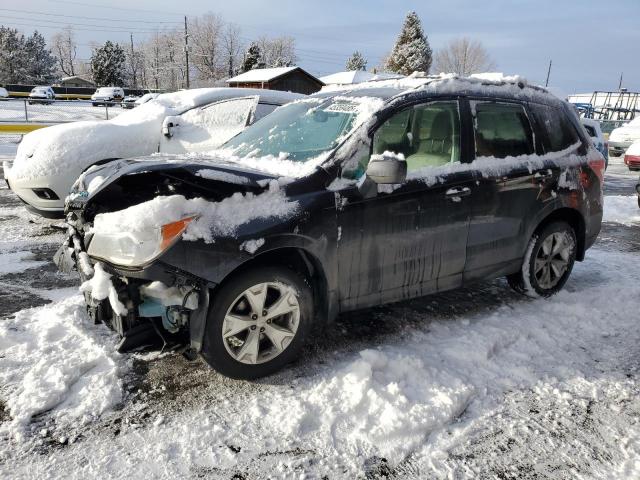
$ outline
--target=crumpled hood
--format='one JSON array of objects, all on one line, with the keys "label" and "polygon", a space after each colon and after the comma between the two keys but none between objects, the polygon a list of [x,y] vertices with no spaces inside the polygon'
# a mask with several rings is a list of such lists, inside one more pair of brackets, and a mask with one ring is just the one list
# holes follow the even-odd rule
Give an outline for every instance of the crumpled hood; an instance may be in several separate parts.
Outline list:
[{"label": "crumpled hood", "polygon": [[186,159],[178,155],[155,155],[153,156],[115,161],[102,166],[94,166],[78,178],[66,200],[67,211],[85,210],[89,206],[92,211],[88,217],[93,217],[96,213],[115,211],[149,200],[157,196],[179,194],[188,198],[201,197],[217,201],[237,193],[260,192],[268,188],[271,181],[277,180],[277,177],[264,172],[254,170],[214,157],[200,157],[196,159]]}]

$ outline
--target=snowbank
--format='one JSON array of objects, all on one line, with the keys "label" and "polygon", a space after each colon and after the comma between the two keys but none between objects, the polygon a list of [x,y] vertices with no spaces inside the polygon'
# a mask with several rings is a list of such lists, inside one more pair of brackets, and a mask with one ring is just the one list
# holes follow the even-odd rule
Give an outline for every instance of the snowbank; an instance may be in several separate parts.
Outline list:
[{"label": "snowbank", "polygon": [[104,412],[112,408],[122,400],[121,377],[123,366],[121,358],[115,351],[115,342],[104,327],[97,327],[89,324],[82,296],[74,295],[58,303],[19,312],[14,317],[0,322],[0,379],[2,395],[12,419],[0,424],[0,433],[19,439],[28,434],[33,417],[44,412],[56,427],[64,428],[94,420]]},{"label": "snowbank", "polygon": [[276,181],[271,181],[269,190],[257,195],[250,193],[243,194],[239,192],[217,203],[200,198],[188,199],[180,195],[157,197],[150,201],[133,206],[121,211],[96,215],[94,222],[93,231],[97,233],[110,233],[116,231],[127,231],[133,235],[137,232],[151,229],[189,217],[197,217],[188,226],[182,238],[186,240],[202,239],[210,244],[219,236],[234,236],[238,227],[255,219],[275,217],[286,218],[292,216],[298,209],[298,202],[289,202]]},{"label": "snowbank", "polygon": [[609,222],[618,223],[626,225],[640,224],[640,209],[638,203],[638,198],[636,195],[630,196],[616,195],[618,196],[606,196],[605,199],[603,219],[604,222]]}]

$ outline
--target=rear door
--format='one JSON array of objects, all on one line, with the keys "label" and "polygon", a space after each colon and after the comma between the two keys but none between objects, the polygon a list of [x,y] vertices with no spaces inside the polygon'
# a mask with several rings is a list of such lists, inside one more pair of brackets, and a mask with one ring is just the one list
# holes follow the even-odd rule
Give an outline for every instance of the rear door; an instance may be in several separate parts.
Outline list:
[{"label": "rear door", "polygon": [[471,99],[470,104],[473,120],[475,167],[477,182],[471,215],[464,280],[467,281],[499,275],[510,269],[522,256],[522,241],[527,231],[527,218],[542,207],[543,203],[551,199],[551,191],[547,187],[553,180],[553,172],[545,168],[541,168],[525,160],[538,152],[543,154],[541,145],[535,142],[534,123],[526,104],[514,101],[492,101]]},{"label": "rear door", "polygon": [[373,184],[350,187],[337,193],[339,234],[338,251],[338,262],[341,308],[349,310],[413,297],[460,285],[465,262],[467,235],[470,210],[470,196],[474,183],[473,173],[461,163],[461,124],[458,100],[433,101],[406,108],[392,116],[374,132],[372,155],[402,155],[407,160],[408,176],[406,183],[395,185],[377,185]]},{"label": "rear door", "polygon": [[218,147],[245,129],[251,122],[259,100],[259,96],[249,96],[247,97],[228,99],[189,110],[181,115],[167,117],[164,122],[159,151],[163,153],[174,153],[197,152],[212,150]]}]

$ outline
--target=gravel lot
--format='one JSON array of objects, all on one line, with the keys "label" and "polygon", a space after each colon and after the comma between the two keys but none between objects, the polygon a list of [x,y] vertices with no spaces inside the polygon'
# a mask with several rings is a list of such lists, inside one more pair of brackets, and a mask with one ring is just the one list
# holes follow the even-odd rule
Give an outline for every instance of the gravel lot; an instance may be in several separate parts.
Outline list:
[{"label": "gravel lot", "polygon": [[[278,375],[253,383],[233,381],[214,373],[201,361],[189,362],[178,354],[119,356],[117,374],[122,397],[114,406],[82,422],[66,421],[56,413],[58,404],[35,413],[16,436],[12,416],[17,379],[0,386],[0,477],[5,478],[103,478],[154,474],[155,478],[263,478],[267,475],[307,478],[630,478],[640,471],[639,447],[640,381],[640,334],[612,323],[610,331],[594,332],[591,325],[606,325],[606,314],[593,311],[602,321],[582,328],[568,321],[555,329],[551,312],[562,312],[562,302],[577,298],[581,290],[616,291],[616,268],[632,279],[640,262],[640,224],[605,223],[596,246],[568,283],[567,294],[551,301],[530,301],[511,292],[502,280],[412,301],[346,315],[292,367]],[[4,339],[0,333],[0,373],[18,364],[2,353],[16,320],[29,308],[52,304],[52,309],[75,290],[78,278],[59,274],[50,260],[62,238],[60,224],[30,216],[2,181],[0,201],[0,325],[8,325]],[[375,369],[381,360],[397,366],[398,388],[405,393],[407,407],[420,406],[419,417],[403,418],[401,403],[394,417],[399,424],[376,436],[378,424],[370,418],[388,418],[373,408],[386,403],[345,398],[333,403],[359,377],[358,367],[373,368],[365,395],[381,394],[388,368]],[[606,176],[606,195],[632,195],[637,176],[618,163],[611,164]],[[527,369],[528,360],[519,364],[519,353],[533,351],[532,344],[557,346],[533,361],[531,371],[509,384],[497,373],[513,368]],[[466,363],[446,362],[464,350],[482,349],[485,341],[490,345],[484,353]],[[84,328],[109,347],[111,333],[87,324]],[[310,417],[289,428],[299,409],[308,410]],[[403,370],[417,358],[424,374]],[[430,403],[421,403],[440,383],[442,388]],[[522,323],[522,332],[508,326],[519,319],[539,326]],[[621,304],[627,303],[630,292],[620,289]],[[414,424],[422,422],[424,428],[409,432]],[[11,155],[11,147],[5,147],[0,154]],[[542,338],[544,331],[555,343]]]}]

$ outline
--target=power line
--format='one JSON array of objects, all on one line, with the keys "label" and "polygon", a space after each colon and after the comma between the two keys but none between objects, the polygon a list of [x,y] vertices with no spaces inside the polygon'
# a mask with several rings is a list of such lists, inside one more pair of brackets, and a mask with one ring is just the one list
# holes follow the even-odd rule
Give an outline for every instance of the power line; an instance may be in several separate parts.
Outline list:
[{"label": "power line", "polygon": [[62,3],[76,5],[85,6],[93,8],[104,8],[112,10],[132,11],[153,14],[177,16],[183,16],[183,13],[171,12],[156,10],[149,10],[129,8],[120,7],[116,7],[111,5],[100,4],[86,3],[67,0],[50,0],[51,3]]},{"label": "power line", "polygon": [[[36,19],[37,22],[44,22],[53,24],[57,24],[56,27],[61,28],[57,25],[63,25],[89,27],[96,27],[100,28],[105,27],[105,25],[99,25],[82,23],[78,23],[62,21],[40,19]],[[110,29],[115,32],[121,31],[126,33],[130,32],[136,28],[143,28],[141,27],[129,27],[111,26],[107,25],[106,27]],[[9,16],[5,16],[5,18],[24,20],[28,21],[33,19],[23,17]],[[151,32],[156,30],[147,30]],[[140,32],[144,31],[138,30]]]},{"label": "power line", "polygon": [[[158,21],[136,20],[115,19],[111,18],[99,17],[92,17],[72,15],[49,13],[32,11],[28,10],[21,10],[4,8],[0,8],[0,10],[12,12],[17,13],[22,13],[33,14],[43,16],[51,16],[67,18],[85,19],[115,22],[134,23],[157,24],[179,24],[182,22],[172,21]],[[39,21],[39,18],[34,20]]]},{"label": "power line", "polygon": [[[109,30],[90,28],[82,28],[74,27],[74,30],[81,31],[85,31],[107,33],[142,33],[156,33],[156,30],[140,31],[142,30]],[[60,26],[46,25],[27,23],[16,22],[10,21],[12,22],[6,22],[7,25],[17,25],[31,27],[51,29],[60,30]]]}]

